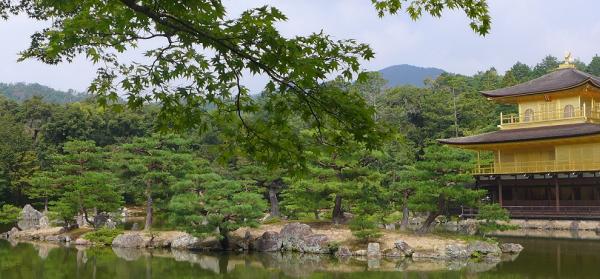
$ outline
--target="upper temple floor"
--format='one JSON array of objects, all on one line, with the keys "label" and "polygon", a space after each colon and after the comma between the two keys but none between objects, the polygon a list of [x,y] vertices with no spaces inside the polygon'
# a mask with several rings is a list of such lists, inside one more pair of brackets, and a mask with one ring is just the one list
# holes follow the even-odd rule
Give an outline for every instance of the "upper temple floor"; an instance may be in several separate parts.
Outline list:
[{"label": "upper temple floor", "polygon": [[501,103],[518,105],[518,114],[500,114],[500,129],[515,129],[581,123],[600,123],[600,78],[591,75],[572,68],[564,68],[528,82],[509,87],[491,91],[485,91],[481,93],[492,100]]}]

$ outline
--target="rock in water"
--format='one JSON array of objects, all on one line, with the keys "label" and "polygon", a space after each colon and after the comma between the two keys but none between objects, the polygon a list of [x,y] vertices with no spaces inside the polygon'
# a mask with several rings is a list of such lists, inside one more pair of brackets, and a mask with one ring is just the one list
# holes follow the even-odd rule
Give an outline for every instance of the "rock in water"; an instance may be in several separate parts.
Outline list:
[{"label": "rock in water", "polygon": [[476,252],[482,255],[495,257],[499,257],[502,253],[500,249],[497,244],[488,243],[488,242],[479,241],[476,241],[469,243],[467,249],[468,250],[470,255],[472,255]]},{"label": "rock in water", "polygon": [[298,223],[291,223],[284,226],[281,230],[279,234],[282,242],[282,246],[284,250],[293,251],[301,251],[301,247],[303,244],[303,238],[309,236],[313,234],[312,230],[309,225]]},{"label": "rock in water", "polygon": [[146,242],[143,237],[138,234],[133,233],[135,234],[121,234],[116,237],[112,242],[112,246],[126,248],[142,248],[146,247]]},{"label": "rock in water", "polygon": [[13,227],[10,231],[5,234],[7,234],[7,238],[9,239],[13,239],[18,235],[19,231],[19,229],[15,227]]},{"label": "rock in water", "polygon": [[414,253],[414,249],[408,245],[409,244],[402,240],[398,240],[394,242],[394,247],[400,251],[404,256],[409,257]]},{"label": "rock in water", "polygon": [[379,243],[368,243],[367,252],[367,256],[370,257],[377,257],[381,256],[380,245]]},{"label": "rock in water", "polygon": [[504,243],[500,245],[500,248],[503,253],[516,254],[520,253],[523,249],[524,249],[522,245],[514,243]]},{"label": "rock in water", "polygon": [[348,246],[340,246],[335,254],[338,257],[345,258],[343,257],[348,257],[352,256],[352,253]]},{"label": "rock in water", "polygon": [[92,244],[91,242],[87,240],[82,238],[78,238],[77,240],[76,238],[75,245],[82,246],[88,246]]},{"label": "rock in water", "polygon": [[41,229],[45,229],[50,228],[50,221],[48,217],[44,215],[44,216],[41,217],[39,221],[39,228]]},{"label": "rock in water", "polygon": [[30,230],[39,229],[40,223],[40,219],[42,218],[43,214],[33,208],[31,205],[27,204],[23,209],[21,213],[17,224],[20,229],[23,230]]},{"label": "rock in water", "polygon": [[312,234],[314,235],[305,236],[302,240],[300,247],[300,251],[306,253],[314,253],[323,254],[330,253],[329,246],[329,240],[327,236],[322,234]]},{"label": "rock in water", "polygon": [[280,250],[282,246],[282,240],[279,233],[272,231],[267,231],[263,233],[263,235],[257,238],[254,243],[254,247],[257,251],[266,252],[272,252]]},{"label": "rock in water", "polygon": [[174,249],[194,249],[198,247],[199,245],[200,240],[199,239],[188,234],[184,234],[184,235],[179,236],[171,241],[171,248]]},{"label": "rock in water", "polygon": [[471,256],[474,251],[467,250],[467,246],[460,244],[450,244],[445,247],[445,254],[447,258],[452,259],[465,259],[471,257]]}]

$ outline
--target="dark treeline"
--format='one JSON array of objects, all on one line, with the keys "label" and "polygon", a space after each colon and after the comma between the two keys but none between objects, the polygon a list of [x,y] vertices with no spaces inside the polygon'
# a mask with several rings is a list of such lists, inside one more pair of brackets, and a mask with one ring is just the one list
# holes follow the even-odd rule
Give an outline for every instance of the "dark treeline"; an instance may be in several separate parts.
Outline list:
[{"label": "dark treeline", "polygon": [[[216,114],[197,130],[174,133],[164,132],[165,122],[157,117],[158,109],[150,105],[139,111],[112,111],[89,100],[65,104],[48,103],[44,98],[35,97],[19,102],[0,96],[0,217],[3,222],[13,222],[18,207],[29,203],[46,210],[58,222],[70,226],[78,214],[94,225],[94,212],[115,212],[125,204],[146,207],[146,230],[157,224],[198,234],[217,234],[225,240],[229,232],[243,226],[254,226],[268,213],[271,218],[308,219],[327,219],[337,223],[346,222],[350,212],[354,216],[349,225],[358,237],[373,238],[378,236],[377,224],[399,222],[405,228],[409,214],[423,214],[427,219],[420,231],[426,232],[438,216],[449,215],[449,209],[462,205],[487,209],[487,218],[504,218],[497,208],[482,203],[485,193],[464,188],[473,178],[468,174],[475,156],[467,152],[438,145],[435,139],[476,134],[497,129],[499,112],[514,112],[515,108],[486,101],[478,92],[512,85],[536,78],[557,68],[560,61],[549,55],[533,68],[518,62],[502,76],[493,68],[471,76],[444,74],[434,80],[428,80],[424,88],[409,86],[385,88],[385,82],[378,73],[369,73],[367,78],[352,84],[333,81],[325,86],[344,88],[345,92],[362,97],[385,140],[375,148],[362,141],[347,140],[338,130],[308,125],[298,119],[289,129],[271,132],[268,136],[275,138],[280,133],[295,133],[297,141],[303,141],[302,161],[282,164],[281,158],[270,164],[274,151],[250,146],[232,133],[243,124]],[[600,57],[596,56],[588,65],[577,61],[577,68],[597,75],[600,70]],[[252,123],[266,123],[280,121],[268,114],[257,112],[247,117],[263,120]],[[285,146],[279,151],[285,159]],[[326,137],[327,142],[312,140]]]}]

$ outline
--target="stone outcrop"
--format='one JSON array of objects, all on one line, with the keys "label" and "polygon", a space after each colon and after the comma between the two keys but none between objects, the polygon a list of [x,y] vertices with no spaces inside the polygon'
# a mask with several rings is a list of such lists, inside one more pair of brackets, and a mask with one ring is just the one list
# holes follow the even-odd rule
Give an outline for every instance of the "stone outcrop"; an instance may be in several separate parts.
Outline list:
[{"label": "stone outcrop", "polygon": [[352,254],[353,256],[357,256],[362,257],[367,256],[367,250],[361,249],[359,250],[353,251]]},{"label": "stone outcrop", "polygon": [[472,254],[469,250],[467,245],[457,244],[450,244],[452,245],[447,245],[445,248],[445,254],[442,258],[457,259],[465,259],[471,257],[471,253]]},{"label": "stone outcrop", "polygon": [[348,246],[340,246],[336,252],[335,251],[335,256],[342,258],[351,257],[352,255],[352,253]]},{"label": "stone outcrop", "polygon": [[80,246],[89,246],[93,244],[89,241],[83,238],[79,238],[75,240],[74,244]]},{"label": "stone outcrop", "polygon": [[19,232],[19,229],[15,227],[13,227],[10,231],[5,234],[7,234],[7,238],[9,239],[13,239],[17,237]]},{"label": "stone outcrop", "polygon": [[33,230],[40,229],[40,220],[43,216],[44,215],[40,212],[34,209],[31,205],[27,204],[23,209],[20,214],[19,219],[17,225],[21,230]]},{"label": "stone outcrop", "polygon": [[172,240],[171,244],[171,248],[174,249],[196,249],[199,245],[200,240],[196,237],[192,236],[188,234],[184,234]]},{"label": "stone outcrop", "polygon": [[270,252],[279,251],[282,247],[282,240],[279,233],[271,231],[265,231],[260,237],[256,239],[253,246],[256,251],[266,252]]},{"label": "stone outcrop", "polygon": [[381,255],[380,244],[375,242],[373,243],[368,243],[367,250],[367,256],[370,257],[380,257]]},{"label": "stone outcrop", "polygon": [[44,215],[39,220],[39,229],[45,229],[50,228],[51,224],[50,225],[50,221],[48,217]]},{"label": "stone outcrop", "polygon": [[502,253],[499,246],[497,245],[498,244],[481,241],[473,241],[468,244],[467,248],[471,256],[478,254],[483,256],[490,257],[500,257]]},{"label": "stone outcrop", "polygon": [[398,240],[394,242],[394,248],[404,255],[404,256],[409,257],[414,253],[414,249],[410,246],[405,241],[401,240]]},{"label": "stone outcrop", "polygon": [[127,233],[125,234],[121,234],[116,237],[115,238],[112,243],[112,246],[116,247],[127,248],[143,248],[147,246],[147,242],[140,234],[134,233]]},{"label": "stone outcrop", "polygon": [[519,244],[513,243],[504,243],[500,244],[500,249],[502,252],[503,253],[513,254],[517,254],[521,252],[523,250],[523,246]]},{"label": "stone outcrop", "polygon": [[64,243],[71,242],[71,238],[69,236],[65,235],[49,235],[51,236],[46,236],[44,239],[45,241],[55,243]]},{"label": "stone outcrop", "polygon": [[330,253],[329,244],[329,239],[326,235],[320,234],[315,234],[306,236],[301,240],[303,240],[300,247],[300,251],[304,253],[308,253],[323,254]]},{"label": "stone outcrop", "polygon": [[284,226],[280,231],[279,236],[282,242],[282,249],[288,251],[302,251],[300,246],[303,246],[303,238],[309,236],[313,234],[312,230],[309,225],[298,223],[291,223]]}]

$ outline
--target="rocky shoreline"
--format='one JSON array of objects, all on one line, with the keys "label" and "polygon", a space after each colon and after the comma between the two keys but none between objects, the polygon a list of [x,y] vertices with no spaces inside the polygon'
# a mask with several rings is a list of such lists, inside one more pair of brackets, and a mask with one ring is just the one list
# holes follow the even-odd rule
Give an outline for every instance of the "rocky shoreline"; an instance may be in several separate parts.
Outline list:
[{"label": "rocky shoreline", "polygon": [[[225,251],[273,253],[280,252],[293,252],[307,255],[314,254],[331,255],[340,259],[356,258],[375,259],[411,259],[411,261],[464,261],[473,260],[493,263],[501,261],[503,255],[517,255],[524,248],[518,244],[500,244],[493,242],[474,240],[468,241],[455,238],[430,235],[422,236],[391,230],[382,230],[383,234],[378,240],[367,243],[360,241],[353,236],[350,230],[342,226],[336,226],[326,223],[307,224],[282,222],[275,224],[264,224],[257,228],[241,228],[229,234],[229,239],[225,243],[214,237],[209,237],[201,239],[184,232],[176,231],[125,231],[115,236],[111,235],[112,242],[106,244],[116,249],[170,249],[174,251]],[[16,227],[5,233],[0,234],[0,237],[11,241],[34,241],[87,247],[96,245],[94,238],[85,238],[93,230],[84,226],[78,229],[68,230],[62,227],[51,227],[46,216],[27,205],[22,212]],[[108,217],[103,226],[109,230],[115,229],[114,223]]]},{"label": "rocky shoreline", "polygon": [[[359,243],[348,242],[343,239],[344,235],[334,235],[330,236],[320,232],[315,233],[309,225],[300,223],[291,223],[283,225],[279,231],[268,230],[277,226],[267,227],[267,230],[254,229],[241,229],[233,233],[228,244],[228,248],[223,248],[217,238],[212,237],[200,239],[184,232],[170,231],[145,232],[141,231],[127,231],[116,236],[110,245],[115,248],[132,249],[144,249],[163,248],[175,250],[208,251],[220,251],[227,250],[244,252],[248,251],[263,252],[296,252],[302,254],[330,254],[340,258],[410,258],[414,261],[447,261],[472,259],[493,262],[499,262],[504,254],[517,254],[524,248],[518,244],[501,244],[483,241],[468,241],[441,239],[437,240],[433,237],[415,236],[404,239],[398,238],[391,241],[384,237],[381,242]],[[26,230],[21,231],[15,228],[2,236],[6,239],[16,241],[37,241],[68,244],[78,246],[91,246],[95,244],[85,238],[85,234],[77,238],[59,226],[53,228]],[[426,246],[418,241],[422,238],[422,242],[433,242]]]}]

